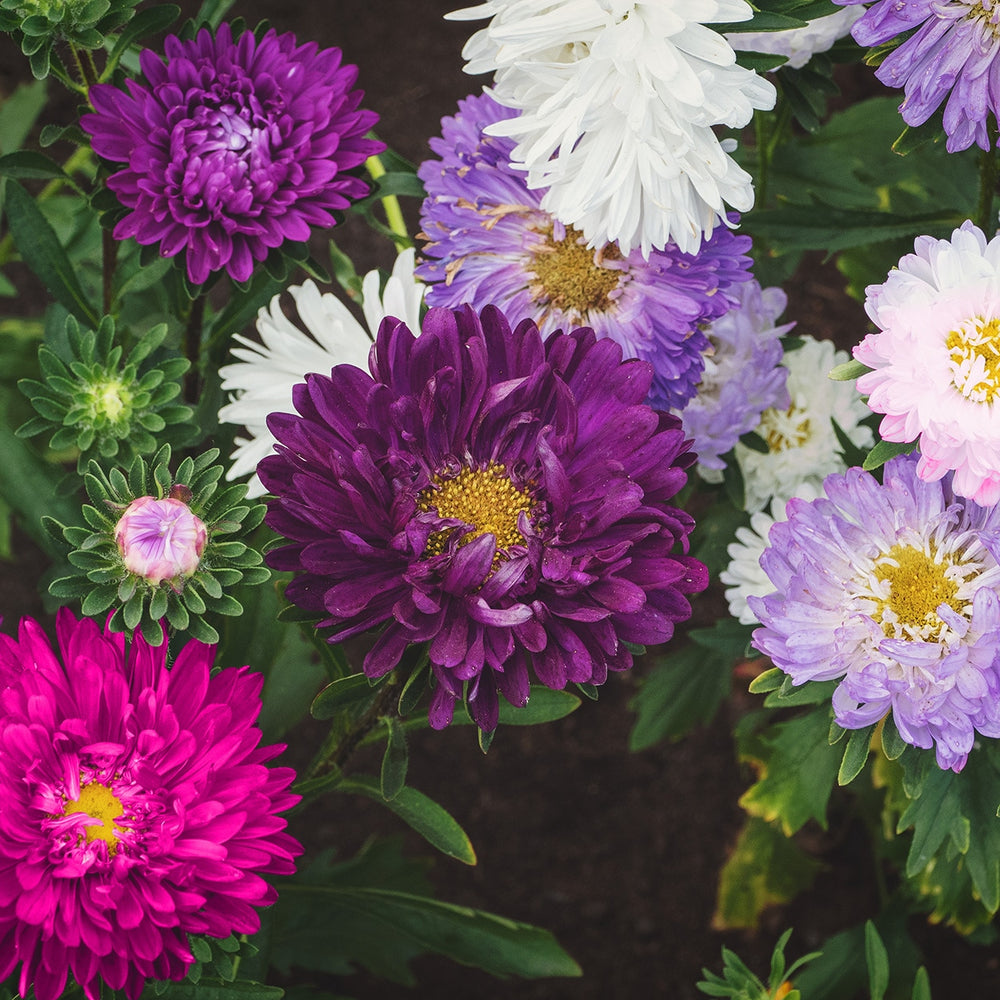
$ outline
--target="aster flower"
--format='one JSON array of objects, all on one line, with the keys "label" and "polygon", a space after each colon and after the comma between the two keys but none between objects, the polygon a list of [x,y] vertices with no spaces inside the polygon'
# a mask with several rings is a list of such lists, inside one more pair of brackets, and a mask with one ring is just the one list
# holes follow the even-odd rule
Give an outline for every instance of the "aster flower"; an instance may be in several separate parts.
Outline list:
[{"label": "aster flower", "polygon": [[338,363],[366,367],[368,354],[378,327],[387,314],[401,319],[413,330],[418,332],[424,286],[414,279],[415,251],[411,248],[399,254],[380,298],[378,270],[370,271],[363,280],[362,291],[366,330],[343,303],[331,293],[321,294],[312,280],[289,288],[307,335],[283,313],[277,294],[258,314],[259,343],[237,335],[233,338],[244,346],[231,349],[238,362],[220,368],[223,389],[230,392],[230,402],[219,410],[219,421],[246,426],[249,438],[236,438],[236,446],[226,478],[232,480],[253,473],[249,481],[248,497],[258,497],[265,492],[255,471],[261,458],[274,452],[274,438],[267,427],[267,415],[291,409],[293,386],[311,372],[326,373]]},{"label": "aster flower", "polygon": [[[899,109],[904,121],[913,127],[925,123],[944,102],[943,126],[948,137],[946,147],[950,153],[968,148],[974,142],[984,150],[991,148],[988,127],[990,112],[996,122],[1000,97],[1000,77],[996,60],[1000,53],[1000,11],[991,0],[925,0],[877,0],[852,27],[852,36],[862,46],[882,46],[904,35],[902,42],[884,58],[874,75],[886,85],[904,89],[904,99]],[[839,5],[861,5],[865,0],[832,0]]]},{"label": "aster flower", "polygon": [[681,407],[693,395],[704,364],[703,353],[709,346],[700,325],[720,316],[738,302],[738,285],[748,280],[750,239],[719,226],[696,254],[682,253],[673,243],[650,253],[647,261],[638,250],[623,254],[613,243],[592,250],[579,231],[564,226],[542,208],[543,193],[529,189],[523,172],[510,163],[514,142],[488,135],[489,126],[510,113],[485,93],[459,102],[459,114],[442,120],[442,137],[429,140],[440,159],[423,162],[418,173],[428,192],[421,214],[426,260],[416,271],[428,284],[428,304],[455,308],[467,302],[477,309],[493,303],[513,318],[532,318],[543,334],[585,326],[621,345],[626,357],[640,357],[653,363],[655,375],[649,403],[662,408]]},{"label": "aster flower", "polygon": [[501,311],[487,306],[480,317],[470,308],[429,310],[419,339],[393,318],[382,322],[370,361],[371,375],[341,364],[328,375],[311,375],[292,392],[297,414],[274,414],[268,422],[279,448],[259,465],[260,478],[273,495],[266,522],[289,541],[266,556],[272,568],[295,572],[285,596],[312,614],[334,643],[370,630],[379,632],[362,665],[370,679],[388,674],[411,644],[426,644],[435,682],[428,714],[432,727],[445,727],[463,693],[478,727],[489,733],[498,723],[498,691],[516,707],[528,701],[530,669],[545,686],[560,689],[570,682],[602,684],[609,670],[627,670],[633,660],[628,644],[664,643],[691,610],[685,596],[706,586],[706,567],[683,553],[694,521],[667,501],[683,486],[692,456],[676,418],[643,405],[653,372],[642,360],[623,361],[620,347],[585,328],[544,340],[530,320],[512,330]]},{"label": "aster flower", "polygon": [[262,734],[255,724],[263,677],[242,666],[211,674],[214,649],[194,640],[183,647],[168,672],[165,645],[155,650],[138,635],[126,654],[125,639],[63,609],[57,617],[58,655],[34,620],[22,620],[17,641],[0,634],[0,798],[0,978],[6,978],[20,962],[19,995],[54,1000],[62,994],[70,973],[90,1000],[100,998],[102,983],[136,1000],[148,979],[180,980],[194,961],[187,935],[220,937],[259,930],[257,907],[272,903],[277,895],[262,874],[292,874],[300,845],[286,832],[279,814],[299,800],[287,790],[295,772],[267,765],[284,747],[259,745]]},{"label": "aster flower", "polygon": [[378,116],[358,108],[363,93],[352,89],[358,68],[342,64],[339,48],[319,50],[314,42],[299,46],[293,34],[268,31],[259,42],[249,30],[234,41],[229,25],[223,23],[214,36],[205,28],[187,42],[172,35],[165,40],[166,63],[148,49],[139,58],[145,81],[130,81],[128,94],[110,85],[94,85],[88,94],[96,113],[84,115],[80,123],[91,135],[95,153],[107,160],[125,165],[106,181],[127,212],[113,228],[116,239],[134,237],[143,245],[157,244],[164,258],[185,252],[187,276],[195,284],[204,283],[212,273],[224,269],[239,283],[250,279],[255,263],[286,241],[306,242],[312,226],[333,227],[336,214],[369,190],[365,182],[349,173],[385,146],[364,136]]},{"label": "aster flower", "polygon": [[[786,499],[773,498],[768,511],[757,511],[750,515],[750,527],[739,527],[736,531],[736,541],[726,546],[730,561],[726,569],[719,574],[719,581],[727,586],[725,593],[731,615],[744,625],[756,624],[758,619],[747,603],[749,596],[762,597],[771,593],[774,587],[760,564],[760,558],[766,546],[769,532],[773,524],[786,519]],[[792,495],[807,500],[815,500],[820,493],[811,483],[803,483]]]},{"label": "aster flower", "polygon": [[827,375],[835,366],[849,360],[846,352],[835,350],[831,342],[804,336],[800,348],[786,353],[783,364],[788,370],[787,387],[791,402],[787,409],[770,408],[763,413],[757,433],[767,443],[768,451],[762,454],[739,442],[733,450],[745,484],[745,508],[751,512],[761,510],[770,497],[788,497],[802,483],[809,482],[818,488],[827,474],[845,469],[840,445],[833,424],[833,420],[857,447],[869,447],[873,442],[872,429],[861,423],[869,414],[864,404],[848,383],[830,380]]},{"label": "aster flower", "polygon": [[189,406],[175,402],[181,390],[180,378],[189,368],[188,360],[180,356],[168,357],[151,364],[149,358],[163,344],[168,328],[163,323],[145,332],[127,356],[115,342],[115,322],[109,315],[102,318],[96,331],[82,329],[74,316],[68,316],[65,324],[68,364],[44,343],[37,350],[43,380],[21,379],[17,386],[30,401],[38,414],[17,429],[18,436],[29,437],[45,432],[52,434],[47,445],[54,451],[78,448],[78,468],[81,472],[92,458],[120,456],[126,462],[136,455],[152,453],[156,447],[155,433],[188,420],[193,412]]},{"label": "aster flower", "polygon": [[806,26],[776,31],[726,33],[726,37],[734,50],[786,56],[787,61],[782,65],[797,70],[806,65],[814,55],[828,51],[836,41],[850,33],[852,26],[864,13],[864,9],[847,9],[811,20]]},{"label": "aster flower", "polygon": [[879,329],[854,348],[854,358],[874,370],[857,379],[857,390],[868,395],[871,409],[884,415],[879,427],[882,439],[899,442],[918,440],[921,455],[918,471],[921,478],[935,480],[954,469],[954,491],[987,507],[1000,503],[1000,412],[993,402],[1000,388],[1000,357],[996,345],[1000,314],[1000,236],[988,241],[980,229],[967,221],[947,240],[921,236],[914,241],[914,253],[904,256],[882,284],[866,288],[866,312]]},{"label": "aster flower", "polygon": [[956,498],[947,479],[929,484],[918,476],[913,456],[899,456],[885,465],[884,484],[857,468],[826,478],[824,499],[788,501],[787,520],[774,524],[761,563],[777,592],[762,598],[750,597],[747,602],[764,626],[754,633],[753,644],[798,683],[842,679],[833,696],[834,717],[841,728],[862,729],[890,713],[903,741],[926,750],[933,746],[941,769],[962,770],[976,734],[1000,738],[1000,566],[995,558],[998,511]]},{"label": "aster flower", "polygon": [[260,555],[246,536],[263,521],[264,505],[246,502],[247,487],[241,483],[219,490],[223,467],[214,463],[219,454],[216,448],[180,462],[174,475],[169,471],[170,448],[164,445],[148,464],[138,457],[124,475],[118,468],[107,473],[95,462],[91,462],[84,480],[91,503],[82,508],[86,525],[63,525],[48,518],[50,531],[74,547],[67,557],[77,572],[53,581],[49,591],[56,597],[81,601],[84,615],[96,615],[113,608],[108,625],[116,630],[140,631],[151,645],[163,641],[162,622],[207,642],[218,642],[217,630],[205,617],[241,615],[244,607],[229,592],[237,583],[256,584],[270,577]]},{"label": "aster flower", "polygon": [[544,190],[541,207],[565,225],[581,231],[592,248],[616,242],[624,255],[639,246],[644,256],[671,243],[691,254],[727,219],[726,203],[741,212],[753,205],[752,179],[728,155],[733,146],[716,138],[713,126],[744,127],[756,109],[771,109],[776,95],[771,83],[735,63],[735,54],[726,39],[705,24],[748,20],[753,12],[744,0],[493,0],[447,16],[459,19],[491,18],[489,25],[474,34],[463,51],[469,73],[494,72],[493,94],[503,106],[514,109],[507,120],[489,125],[489,134],[514,138],[513,160],[526,168],[528,187]]},{"label": "aster flower", "polygon": [[765,410],[786,410],[790,403],[787,385],[788,370],[781,363],[783,354],[780,339],[795,323],[775,325],[787,302],[787,295],[778,287],[764,289],[754,280],[736,287],[738,304],[706,327],[703,332],[709,345],[705,353],[705,367],[694,397],[683,409],[682,419],[686,433],[694,439],[693,450],[698,454],[698,472],[706,481],[719,482],[725,465],[722,456],[733,448],[741,436],[757,427]]}]

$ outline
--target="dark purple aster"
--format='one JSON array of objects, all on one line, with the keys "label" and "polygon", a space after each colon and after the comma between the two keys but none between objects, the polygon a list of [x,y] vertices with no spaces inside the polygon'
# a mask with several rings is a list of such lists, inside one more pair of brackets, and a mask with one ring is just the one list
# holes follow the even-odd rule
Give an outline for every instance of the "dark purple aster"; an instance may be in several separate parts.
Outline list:
[{"label": "dark purple aster", "polygon": [[427,304],[454,308],[467,303],[478,309],[494,303],[514,320],[533,318],[543,334],[585,326],[621,344],[627,357],[640,357],[653,363],[654,377],[649,401],[653,406],[682,408],[694,395],[705,366],[704,353],[710,346],[702,327],[739,304],[739,284],[750,279],[750,239],[720,224],[695,254],[682,253],[673,242],[645,258],[638,248],[624,255],[615,243],[591,248],[581,233],[562,224],[540,206],[546,189],[529,190],[526,174],[510,165],[514,140],[484,134],[486,127],[513,114],[485,93],[459,102],[459,114],[442,119],[442,137],[429,140],[439,159],[424,161],[418,172],[428,192],[420,214],[427,260],[415,273],[428,284]]},{"label": "dark purple aster", "polygon": [[380,677],[396,666],[409,644],[426,643],[436,682],[430,705],[431,726],[445,727],[464,688],[476,724],[488,732],[498,723],[498,691],[517,707],[528,701],[530,672],[552,689],[572,682],[602,684],[609,670],[627,670],[633,659],[625,643],[662,644],[691,612],[686,595],[707,585],[706,567],[684,554],[693,519],[667,503],[686,482],[685,468],[695,461],[677,418],[644,405],[653,369],[641,360],[622,361],[621,347],[583,328],[544,341],[534,323],[525,319],[513,332],[501,311],[491,306],[482,311],[430,309],[418,339],[397,319],[383,321],[370,360],[372,374],[340,364],[327,376],[312,374],[293,393],[297,414],[274,414],[268,421],[279,451],[258,466],[262,482],[275,495],[266,520],[291,542],[269,553],[271,566],[298,574],[285,591],[290,600],[317,615],[333,643],[372,629],[380,631],[363,664],[368,677]]},{"label": "dark purple aster", "polygon": [[363,93],[352,89],[358,68],[342,64],[339,48],[320,50],[314,42],[298,45],[293,34],[270,31],[258,42],[249,30],[234,42],[229,26],[223,24],[214,38],[206,28],[188,42],[171,35],[165,42],[166,62],[147,49],[139,56],[145,82],[127,81],[128,94],[110,85],[95,85],[89,92],[95,113],[82,116],[81,125],[92,134],[94,151],[106,160],[127,164],[106,182],[129,212],[114,229],[116,239],[134,236],[143,245],[159,243],[162,256],[171,257],[185,249],[188,278],[197,285],[224,267],[237,282],[249,279],[254,265],[286,240],[306,241],[312,226],[334,226],[334,214],[368,191],[365,181],[347,174],[385,146],[363,137],[378,119],[373,112],[358,109]]}]

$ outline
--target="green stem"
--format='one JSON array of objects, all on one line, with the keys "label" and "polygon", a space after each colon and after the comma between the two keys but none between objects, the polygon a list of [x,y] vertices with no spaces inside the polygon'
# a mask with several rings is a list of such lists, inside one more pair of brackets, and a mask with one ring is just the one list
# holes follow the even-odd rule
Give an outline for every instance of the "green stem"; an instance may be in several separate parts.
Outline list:
[{"label": "green stem", "polygon": [[996,124],[990,123],[988,127],[989,149],[981,151],[979,163],[979,195],[976,215],[977,223],[989,240],[997,229],[997,219],[994,213],[994,200],[996,192],[999,171],[997,143],[998,131]]},{"label": "green stem", "polygon": [[[766,207],[767,202],[770,170],[774,155],[790,125],[791,117],[791,106],[788,101],[784,100],[779,90],[773,117],[758,113],[754,117],[756,141],[758,156],[758,173],[756,205],[760,208]],[[768,123],[773,120],[773,127],[768,130]]]},{"label": "green stem", "polygon": [[197,405],[201,388],[200,359],[205,303],[205,294],[202,290],[191,303],[185,334],[185,354],[190,362],[190,367],[185,376],[185,400],[193,405]]},{"label": "green stem", "polygon": [[87,59],[81,58],[81,50],[70,42],[69,48],[83,88],[82,93],[89,94],[90,87],[98,82],[98,77],[94,63],[89,51],[83,49],[83,54]]},{"label": "green stem", "polygon": [[[381,198],[386,217],[387,224],[394,234],[406,239],[410,239],[398,198],[394,195],[388,195]],[[387,173],[378,156],[372,156],[367,159],[365,166],[373,180],[377,180]]]},{"label": "green stem", "polygon": [[113,285],[113,280],[117,262],[119,243],[109,229],[102,229],[102,308],[105,315],[110,314],[111,308]]}]

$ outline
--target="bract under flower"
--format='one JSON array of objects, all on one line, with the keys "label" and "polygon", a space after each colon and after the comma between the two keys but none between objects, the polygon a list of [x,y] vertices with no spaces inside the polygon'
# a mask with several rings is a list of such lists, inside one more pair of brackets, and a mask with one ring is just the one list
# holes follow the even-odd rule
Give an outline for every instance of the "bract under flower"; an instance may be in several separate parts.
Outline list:
[{"label": "bract under flower", "polygon": [[295,772],[267,765],[283,747],[260,747],[261,731],[255,726],[263,677],[244,667],[209,675],[215,648],[193,640],[182,648],[169,672],[166,668],[166,644],[154,649],[137,633],[126,654],[125,639],[63,609],[57,618],[58,656],[35,621],[23,620],[17,641],[0,634],[0,948],[0,978],[6,978],[20,962],[19,994],[54,1000],[62,994],[70,973],[90,1000],[99,1000],[102,982],[136,1000],[149,979],[180,980],[193,962],[188,934],[221,938],[259,930],[258,906],[272,903],[277,895],[262,874],[292,874],[300,845],[286,832],[279,814],[299,800],[287,790]]},{"label": "bract under flower", "polygon": [[996,539],[1000,513],[954,497],[948,480],[930,483],[919,478],[913,456],[900,456],[885,465],[884,484],[857,468],[829,476],[824,483],[825,499],[787,501],[786,520],[773,524],[761,563],[777,592],[761,598],[749,596],[748,605],[765,627],[754,632],[754,644],[799,685],[806,681],[842,679],[833,696],[834,719],[844,728],[859,729],[880,721],[889,711],[902,739],[913,746],[935,749],[938,766],[958,771],[963,767],[977,734],[1000,738],[1000,569]]},{"label": "bract under flower", "polygon": [[166,62],[147,49],[139,56],[145,82],[130,80],[128,94],[110,85],[94,85],[89,93],[95,112],[80,118],[99,157],[126,165],[106,182],[129,212],[113,229],[116,239],[134,237],[143,245],[158,244],[165,258],[185,251],[188,279],[203,284],[213,272],[225,269],[236,281],[248,281],[257,263],[286,241],[306,242],[312,226],[333,227],[336,213],[367,192],[367,183],[349,173],[385,146],[364,136],[377,120],[375,113],[359,109],[362,91],[352,90],[358,68],[341,64],[340,49],[318,50],[314,42],[298,45],[293,34],[268,31],[259,42],[249,30],[234,41],[228,24],[221,25],[214,37],[205,28],[187,42],[171,35],[164,43]]},{"label": "bract under flower", "polygon": [[469,307],[460,311],[430,309],[418,339],[400,322],[387,318],[379,330],[369,374],[343,364],[294,388],[296,413],[271,416],[278,454],[260,462],[260,478],[273,495],[266,521],[290,542],[267,555],[272,567],[296,572],[285,596],[315,614],[333,642],[374,629],[379,634],[363,662],[366,675],[379,678],[396,666],[408,645],[426,643],[436,682],[430,705],[430,724],[443,728],[464,693],[477,724],[487,732],[498,724],[498,691],[517,707],[528,701],[530,671],[552,689],[573,682],[602,684],[609,670],[626,670],[633,660],[626,643],[663,643],[691,610],[685,596],[707,585],[705,566],[684,554],[693,520],[667,503],[687,479],[683,470],[694,460],[677,419],[643,404],[653,375],[648,363],[623,360],[619,346],[585,328],[543,340],[534,324],[525,320],[512,331],[503,314],[489,306],[479,316]]}]

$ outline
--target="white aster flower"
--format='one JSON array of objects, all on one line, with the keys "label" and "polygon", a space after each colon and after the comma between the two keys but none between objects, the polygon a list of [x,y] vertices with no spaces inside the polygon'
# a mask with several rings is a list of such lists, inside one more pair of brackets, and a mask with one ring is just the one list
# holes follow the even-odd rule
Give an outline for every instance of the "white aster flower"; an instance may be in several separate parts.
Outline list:
[{"label": "white aster flower", "polygon": [[725,204],[744,212],[753,206],[752,178],[731,159],[732,140],[719,141],[713,126],[744,127],[757,109],[771,109],[775,99],[774,85],[737,64],[732,47],[708,23],[746,20],[753,15],[745,0],[491,0],[447,15],[456,19],[492,18],[489,25],[472,35],[463,52],[468,73],[494,72],[494,98],[521,114],[488,127],[489,134],[508,136],[517,142],[511,159],[525,168],[530,189],[547,189],[540,206],[565,224],[582,231],[593,247],[617,241],[624,255],[637,245],[645,255],[673,240],[683,252],[694,253],[720,222],[728,224]]},{"label": "white aster flower", "polygon": [[369,272],[362,282],[363,308],[367,330],[355,318],[349,308],[331,293],[322,294],[312,281],[288,288],[307,334],[285,316],[277,295],[258,313],[257,328],[261,343],[237,335],[233,338],[244,346],[231,349],[238,362],[220,368],[223,389],[230,392],[230,402],[219,410],[219,421],[246,426],[248,438],[238,438],[226,479],[236,479],[251,473],[248,496],[257,497],[266,492],[255,471],[260,460],[274,451],[274,439],[266,425],[268,414],[292,410],[292,388],[311,372],[326,374],[337,364],[351,364],[367,370],[369,350],[382,320],[388,315],[403,320],[412,331],[419,331],[424,286],[414,278],[415,251],[409,248],[399,255],[380,298],[378,270]]},{"label": "white aster flower", "polygon": [[835,351],[832,343],[805,336],[801,347],[786,354],[783,363],[789,372],[787,384],[791,402],[787,410],[769,409],[763,413],[757,432],[767,443],[769,450],[764,454],[737,443],[734,452],[744,479],[746,509],[751,512],[762,510],[770,497],[788,497],[801,483],[810,482],[818,489],[826,475],[846,469],[832,421],[836,422],[854,444],[861,448],[872,446],[873,436],[871,429],[860,422],[871,413],[850,383],[830,380],[827,374],[836,366],[849,360],[845,351]]},{"label": "white aster flower", "polygon": [[828,51],[836,41],[848,34],[855,21],[865,14],[865,7],[860,6],[847,8],[811,21],[804,27],[775,31],[728,33],[726,37],[734,49],[738,50],[785,56],[788,61],[783,65],[797,69],[803,67],[815,54]]},{"label": "white aster flower", "polygon": [[[758,619],[747,603],[748,596],[761,597],[774,592],[774,585],[760,564],[759,560],[767,544],[769,532],[774,523],[785,520],[787,499],[775,498],[771,502],[769,511],[757,511],[750,515],[750,527],[739,527],[736,532],[736,541],[728,545],[727,550],[730,560],[728,567],[718,575],[720,582],[727,585],[725,593],[731,615],[744,625],[756,624]],[[799,485],[791,495],[810,501],[822,494],[811,481]]]}]

